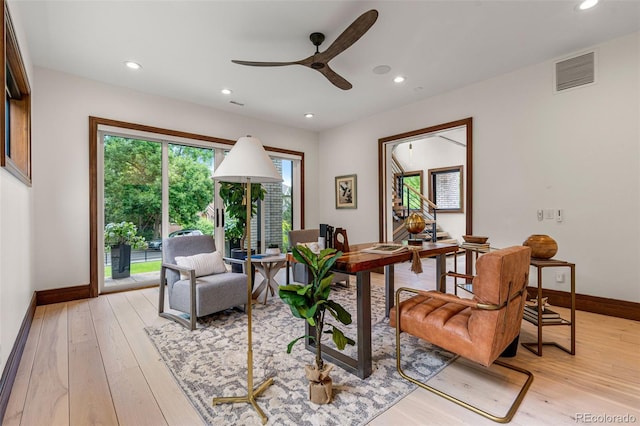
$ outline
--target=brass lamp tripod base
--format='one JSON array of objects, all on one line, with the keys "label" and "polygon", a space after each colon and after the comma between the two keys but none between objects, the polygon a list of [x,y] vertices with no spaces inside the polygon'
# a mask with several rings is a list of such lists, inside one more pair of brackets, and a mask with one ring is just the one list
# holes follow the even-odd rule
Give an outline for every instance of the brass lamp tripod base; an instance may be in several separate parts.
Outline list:
[{"label": "brass lamp tripod base", "polygon": [[262,420],[263,425],[267,423],[268,419],[263,411],[256,402],[255,397],[259,396],[266,388],[273,384],[273,378],[269,378],[254,389],[249,384],[248,390],[248,394],[243,396],[233,397],[223,397],[213,398],[212,405],[227,403],[250,403],[258,414],[259,414]]},{"label": "brass lamp tripod base", "polygon": [[[258,396],[271,385],[273,384],[273,378],[268,379],[254,388],[253,383],[253,363],[252,340],[252,286],[253,288],[251,269],[251,229],[250,220],[246,221],[248,246],[246,267],[247,279],[247,300],[248,334],[247,366],[248,370],[247,385],[248,394],[243,396],[223,397],[213,398],[212,405],[227,403],[250,403],[261,418],[263,425],[267,423],[268,419],[264,412],[258,405],[255,399]],[[247,207],[247,218],[251,218],[251,185],[250,178],[247,178],[245,190],[245,203]]]}]

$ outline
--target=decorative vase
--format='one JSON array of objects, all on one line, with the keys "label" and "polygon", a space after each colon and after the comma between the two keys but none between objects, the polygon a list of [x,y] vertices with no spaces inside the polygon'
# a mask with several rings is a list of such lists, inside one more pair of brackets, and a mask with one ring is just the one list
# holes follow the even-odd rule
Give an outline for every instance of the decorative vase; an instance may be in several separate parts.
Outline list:
[{"label": "decorative vase", "polygon": [[332,380],[328,373],[333,369],[333,365],[325,364],[323,369],[319,371],[317,365],[305,365],[305,373],[306,377],[309,381],[309,397],[312,402],[318,404],[326,404],[331,402],[332,396]]},{"label": "decorative vase", "polygon": [[407,218],[405,222],[405,226],[408,232],[412,234],[417,234],[423,231],[426,225],[424,218],[419,214],[414,212]]},{"label": "decorative vase", "polygon": [[274,248],[268,248],[265,250],[265,254],[270,255],[280,255],[281,253],[280,248],[276,247]]},{"label": "decorative vase", "polygon": [[541,259],[551,259],[557,252],[558,246],[555,240],[547,235],[536,234],[529,236],[523,245],[531,248],[532,252],[530,257]]}]

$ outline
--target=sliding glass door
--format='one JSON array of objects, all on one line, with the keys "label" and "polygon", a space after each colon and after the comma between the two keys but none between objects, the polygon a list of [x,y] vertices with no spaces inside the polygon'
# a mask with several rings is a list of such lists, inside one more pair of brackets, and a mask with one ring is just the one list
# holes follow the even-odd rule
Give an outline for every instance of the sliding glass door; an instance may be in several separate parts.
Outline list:
[{"label": "sliding glass door", "polygon": [[214,149],[166,142],[104,134],[103,139],[103,171],[102,176],[103,200],[104,258],[101,292],[157,284],[162,257],[163,239],[189,235],[215,234],[214,223],[215,211],[214,186],[211,178],[214,161]]},{"label": "sliding glass door", "polygon": [[103,267],[104,276],[103,283],[105,287],[120,286],[124,284],[131,285],[157,279],[161,259],[160,252],[147,247],[160,237],[162,216],[162,145],[154,142],[105,134],[103,141],[103,194],[104,242]]},{"label": "sliding glass door", "polygon": [[[105,233],[98,238],[102,247],[99,292],[112,291],[158,284],[164,239],[190,235],[214,235],[218,249],[224,251],[229,249],[225,236],[224,225],[229,223],[229,217],[225,221],[224,207],[218,195],[219,184],[211,179],[215,166],[221,162],[229,148],[225,145],[205,144],[194,140],[194,145],[146,137],[132,137],[104,131],[99,134],[101,144],[99,164],[99,206],[103,206],[99,226]],[[288,232],[300,219],[295,217],[297,199],[294,182],[300,180],[300,160],[292,156],[275,156],[271,157],[277,169],[282,172],[284,183],[265,184],[266,198],[258,204],[258,213],[252,219],[253,248],[262,253],[268,246],[279,246],[284,252],[288,247]]]}]

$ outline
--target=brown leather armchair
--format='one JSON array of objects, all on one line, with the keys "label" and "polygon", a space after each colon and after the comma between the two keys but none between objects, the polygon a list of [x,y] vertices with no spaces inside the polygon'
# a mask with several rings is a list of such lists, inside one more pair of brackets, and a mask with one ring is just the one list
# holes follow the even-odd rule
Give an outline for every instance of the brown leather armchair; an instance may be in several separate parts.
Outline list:
[{"label": "brown leather armchair", "polygon": [[[433,291],[423,291],[407,288],[399,288],[396,293],[396,307],[391,310],[390,323],[396,330],[397,369],[402,377],[453,402],[495,421],[505,423],[511,420],[533,380],[533,375],[529,371],[496,360],[503,352],[519,336],[525,301],[531,251],[529,247],[516,246],[487,253],[480,257],[476,264],[477,275],[473,279],[474,299],[462,299],[457,296]],[[527,379],[504,417],[499,417],[410,377],[401,369],[400,332],[405,332],[487,367],[494,363],[526,375]],[[400,302],[400,295],[405,292],[415,293],[408,299]]]}]

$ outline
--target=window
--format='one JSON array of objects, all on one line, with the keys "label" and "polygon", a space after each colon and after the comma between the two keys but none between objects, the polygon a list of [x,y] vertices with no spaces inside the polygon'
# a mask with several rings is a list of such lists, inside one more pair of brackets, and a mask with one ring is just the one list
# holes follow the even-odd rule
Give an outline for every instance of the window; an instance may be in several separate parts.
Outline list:
[{"label": "window", "polygon": [[262,185],[267,192],[263,201],[259,202],[257,214],[253,219],[252,226],[252,240],[261,251],[270,246],[276,246],[280,248],[284,251],[289,247],[288,237],[288,233],[292,228],[292,187],[293,181],[292,176],[293,160],[289,159],[279,158],[275,155],[270,155],[275,167],[283,177],[283,183],[267,183]]},{"label": "window", "polygon": [[[406,217],[413,211],[421,211],[423,207],[423,203],[420,195],[422,195],[423,179],[423,172],[420,170],[394,174],[397,198],[399,199],[399,205],[402,206],[402,217]],[[411,191],[407,186],[412,188],[416,191]],[[398,215],[401,211],[397,211]]]},{"label": "window", "polygon": [[14,30],[7,7],[3,0],[4,10],[2,17],[5,45],[2,57],[4,62],[2,69],[5,86],[5,101],[2,105],[2,132],[3,136],[0,140],[0,165],[26,184],[31,186],[31,152],[30,117],[30,90],[25,68],[19,50]]},{"label": "window", "polygon": [[428,170],[429,178],[429,199],[433,201],[438,207],[438,213],[463,213],[463,190],[462,186],[463,178],[463,165],[458,166],[430,169]]},{"label": "window", "polygon": [[[91,268],[89,297],[94,297],[104,291],[117,291],[144,283],[157,282],[158,277],[150,276],[160,270],[152,263],[161,261],[162,237],[172,237],[183,231],[215,235],[216,247],[227,249],[224,228],[228,221],[223,220],[223,211],[218,189],[213,187],[221,183],[210,178],[216,165],[220,163],[233,141],[189,133],[94,117],[89,117],[90,139],[90,244]],[[285,230],[305,227],[302,220],[304,153],[271,147],[265,147],[277,168],[282,170],[284,183],[273,184],[261,206],[262,216],[256,215],[253,220],[260,219],[260,227],[253,221],[252,232],[261,231],[261,251],[269,244],[277,244],[286,249]],[[137,232],[148,244],[148,250],[131,251],[130,278],[116,280],[112,276],[113,270],[108,248],[104,247],[104,230],[107,223],[132,222],[137,228]],[[251,241],[258,241],[254,233]]]}]

